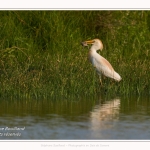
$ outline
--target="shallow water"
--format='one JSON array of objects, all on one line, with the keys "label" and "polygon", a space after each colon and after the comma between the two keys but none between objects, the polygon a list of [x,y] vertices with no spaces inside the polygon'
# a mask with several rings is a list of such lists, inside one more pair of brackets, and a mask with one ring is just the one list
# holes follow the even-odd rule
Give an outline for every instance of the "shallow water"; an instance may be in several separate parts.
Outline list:
[{"label": "shallow water", "polygon": [[71,100],[31,100],[0,100],[0,139],[48,139],[52,140],[77,139],[100,139],[109,140],[126,139],[124,140],[133,139],[142,139],[140,140],[150,139],[150,99],[142,97],[118,98],[107,98],[104,96],[97,98],[83,98]]}]

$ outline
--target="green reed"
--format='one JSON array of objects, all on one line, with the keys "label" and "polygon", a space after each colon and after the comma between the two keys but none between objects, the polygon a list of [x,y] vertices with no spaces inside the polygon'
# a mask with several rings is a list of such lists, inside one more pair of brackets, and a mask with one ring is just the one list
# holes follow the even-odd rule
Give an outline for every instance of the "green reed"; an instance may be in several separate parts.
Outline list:
[{"label": "green reed", "polygon": [[[1,83],[0,94],[0,98],[34,98],[38,99],[43,98],[58,97],[77,97],[81,95],[92,95],[98,93],[116,95],[150,94],[149,87],[149,74],[150,66],[149,59],[150,36],[149,38],[150,26],[149,22],[150,18],[149,11],[1,11],[0,16],[1,20],[0,25],[1,30],[0,59],[0,85]],[[81,46],[81,41],[95,38],[99,38],[103,41],[104,49],[100,54],[106,58],[111,63],[114,68],[122,77],[122,81],[118,83],[109,78],[103,77],[103,86],[100,86],[98,77],[92,66],[87,59],[88,49]]]}]

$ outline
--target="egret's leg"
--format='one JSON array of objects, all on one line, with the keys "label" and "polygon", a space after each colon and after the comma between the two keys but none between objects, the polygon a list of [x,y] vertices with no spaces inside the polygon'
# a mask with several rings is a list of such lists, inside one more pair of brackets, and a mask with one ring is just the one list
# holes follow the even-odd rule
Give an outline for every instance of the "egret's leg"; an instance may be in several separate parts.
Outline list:
[{"label": "egret's leg", "polygon": [[102,85],[102,82],[101,75],[99,75],[100,84]]},{"label": "egret's leg", "polygon": [[102,80],[101,75],[102,74],[98,73],[101,86],[102,86]]},{"label": "egret's leg", "polygon": [[97,69],[96,71],[99,76],[100,85],[102,86],[102,83],[101,74]]}]

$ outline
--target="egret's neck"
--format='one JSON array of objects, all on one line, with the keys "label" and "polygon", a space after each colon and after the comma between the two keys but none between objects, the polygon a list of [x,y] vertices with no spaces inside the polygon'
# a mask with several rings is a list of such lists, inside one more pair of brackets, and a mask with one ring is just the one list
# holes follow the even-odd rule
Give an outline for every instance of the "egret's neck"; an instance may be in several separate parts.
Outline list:
[{"label": "egret's neck", "polygon": [[95,51],[96,52],[98,50],[102,50],[103,49],[103,45],[101,41],[97,42],[99,41],[95,42],[91,47],[90,50],[94,52]]},{"label": "egret's neck", "polygon": [[101,48],[97,45],[92,45],[90,49],[90,51],[96,52],[96,51],[100,49]]}]

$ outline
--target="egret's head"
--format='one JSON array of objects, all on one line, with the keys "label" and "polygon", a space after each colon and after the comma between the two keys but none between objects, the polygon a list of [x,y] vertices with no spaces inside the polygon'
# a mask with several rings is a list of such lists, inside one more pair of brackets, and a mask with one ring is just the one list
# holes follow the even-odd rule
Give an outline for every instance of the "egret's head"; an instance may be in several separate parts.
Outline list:
[{"label": "egret's head", "polygon": [[103,45],[101,41],[102,40],[96,39],[91,40],[85,41],[81,43],[83,47],[84,46],[89,46],[87,45],[92,44],[92,47],[90,48],[95,48],[93,49],[98,50],[100,49],[102,52],[103,46]]}]

